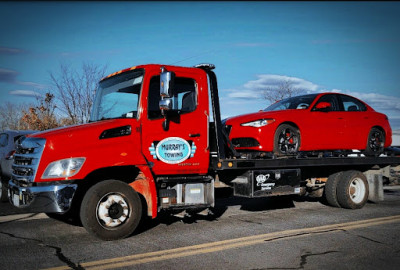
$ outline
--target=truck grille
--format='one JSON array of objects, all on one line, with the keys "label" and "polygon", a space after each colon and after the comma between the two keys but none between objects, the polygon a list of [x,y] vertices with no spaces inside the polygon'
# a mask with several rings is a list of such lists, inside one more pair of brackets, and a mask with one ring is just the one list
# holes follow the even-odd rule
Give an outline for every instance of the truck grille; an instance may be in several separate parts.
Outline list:
[{"label": "truck grille", "polygon": [[12,181],[19,186],[31,186],[34,181],[40,160],[46,141],[46,140],[42,138],[26,137],[22,137],[16,144],[16,152],[14,156],[14,162],[12,166],[13,173],[12,174]]}]

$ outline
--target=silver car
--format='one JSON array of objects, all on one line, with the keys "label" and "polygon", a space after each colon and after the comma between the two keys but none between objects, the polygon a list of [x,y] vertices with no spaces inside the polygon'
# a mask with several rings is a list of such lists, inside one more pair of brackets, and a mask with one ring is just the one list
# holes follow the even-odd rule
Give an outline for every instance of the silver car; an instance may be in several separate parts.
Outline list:
[{"label": "silver car", "polygon": [[15,142],[22,136],[36,132],[34,131],[28,130],[21,131],[7,130],[0,133],[0,191],[1,189],[0,196],[0,201],[8,201],[7,194],[7,188],[9,179],[11,178],[12,170],[13,157],[15,152]]}]

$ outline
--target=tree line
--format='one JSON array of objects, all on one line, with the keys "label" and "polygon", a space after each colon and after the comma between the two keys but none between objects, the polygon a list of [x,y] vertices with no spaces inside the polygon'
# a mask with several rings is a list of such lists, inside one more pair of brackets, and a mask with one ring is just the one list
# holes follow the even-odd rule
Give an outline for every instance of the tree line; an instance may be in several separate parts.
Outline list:
[{"label": "tree line", "polygon": [[0,130],[10,129],[13,130],[45,130],[64,126],[87,123],[90,117],[90,112],[93,102],[98,82],[105,76],[106,66],[101,66],[91,63],[83,63],[80,70],[73,69],[71,66],[64,63],[60,65],[60,69],[58,73],[50,72],[49,75],[53,88],[38,96],[34,102],[30,103],[22,103],[16,104],[8,102],[0,106]]}]

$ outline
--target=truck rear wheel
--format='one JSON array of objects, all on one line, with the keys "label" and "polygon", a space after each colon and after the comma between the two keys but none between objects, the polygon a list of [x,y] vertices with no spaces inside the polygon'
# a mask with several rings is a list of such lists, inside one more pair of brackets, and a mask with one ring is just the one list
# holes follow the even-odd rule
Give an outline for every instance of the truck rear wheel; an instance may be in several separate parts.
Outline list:
[{"label": "truck rear wheel", "polygon": [[359,209],[363,207],[366,203],[368,199],[369,192],[369,188],[367,180],[365,176],[362,172],[356,171],[348,171],[343,173],[343,175],[339,181],[337,188],[337,198],[339,203],[343,208],[352,209]]},{"label": "truck rear wheel", "polygon": [[329,176],[324,189],[324,196],[326,200],[327,203],[331,206],[340,208],[341,206],[338,201],[337,196],[337,189],[338,183],[343,174],[342,172],[338,172]]},{"label": "truck rear wheel", "polygon": [[93,235],[103,240],[114,240],[124,238],[132,234],[140,222],[142,211],[141,201],[139,196],[134,189],[127,184],[123,182],[115,180],[109,180],[98,183],[89,189],[83,199],[80,214],[81,221],[86,230]]}]

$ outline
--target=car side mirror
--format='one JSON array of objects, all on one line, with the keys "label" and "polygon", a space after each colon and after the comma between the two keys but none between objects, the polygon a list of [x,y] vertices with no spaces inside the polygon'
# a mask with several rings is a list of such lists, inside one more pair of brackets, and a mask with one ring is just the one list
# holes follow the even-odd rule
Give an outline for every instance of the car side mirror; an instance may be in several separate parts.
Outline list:
[{"label": "car side mirror", "polygon": [[330,110],[332,107],[331,103],[327,102],[319,102],[315,107],[315,111],[322,111],[326,112]]}]

